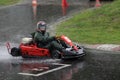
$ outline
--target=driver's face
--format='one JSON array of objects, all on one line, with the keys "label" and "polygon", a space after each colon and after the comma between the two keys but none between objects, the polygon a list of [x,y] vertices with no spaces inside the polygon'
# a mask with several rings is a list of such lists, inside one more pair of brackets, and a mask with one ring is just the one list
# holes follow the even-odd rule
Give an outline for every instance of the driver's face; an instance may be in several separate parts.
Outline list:
[{"label": "driver's face", "polygon": [[38,25],[38,29],[42,31],[45,31],[46,29],[46,25]]}]

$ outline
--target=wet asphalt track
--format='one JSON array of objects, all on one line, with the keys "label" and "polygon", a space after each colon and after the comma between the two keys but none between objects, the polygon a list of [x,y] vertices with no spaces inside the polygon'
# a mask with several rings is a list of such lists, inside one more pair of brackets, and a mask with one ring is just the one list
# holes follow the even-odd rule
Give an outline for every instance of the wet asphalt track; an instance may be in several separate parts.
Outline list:
[{"label": "wet asphalt track", "polygon": [[[33,14],[31,5],[29,4],[24,4],[22,5],[18,5],[0,9],[0,37],[1,35],[0,42],[0,80],[120,80],[120,60],[119,53],[100,51],[86,49],[86,52],[87,54],[83,60],[80,59],[76,60],[68,60],[68,61],[49,59],[51,58],[33,59],[24,59],[20,57],[14,58],[10,55],[7,52],[7,50],[5,46],[5,42],[8,41],[12,42],[13,47],[14,46],[17,46],[21,39],[23,37],[27,36],[30,32],[34,31],[36,22],[42,19],[49,23],[51,23],[58,20],[59,18],[66,17],[62,15],[61,7],[56,5],[41,5],[38,7],[36,19],[33,18]],[[86,8],[86,6],[82,6],[76,5],[78,6],[73,5],[75,6],[70,6],[67,11],[67,15],[68,14],[72,12],[72,10],[79,8],[79,10]],[[49,10],[51,10],[52,13],[47,13],[45,12]]]}]

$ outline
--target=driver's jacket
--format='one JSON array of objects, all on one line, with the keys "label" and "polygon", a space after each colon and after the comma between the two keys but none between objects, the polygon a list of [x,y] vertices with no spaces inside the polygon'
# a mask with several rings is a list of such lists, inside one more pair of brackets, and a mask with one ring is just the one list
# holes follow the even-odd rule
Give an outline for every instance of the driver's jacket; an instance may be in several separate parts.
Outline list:
[{"label": "driver's jacket", "polygon": [[39,47],[44,47],[45,46],[54,40],[56,39],[54,37],[50,37],[48,32],[47,32],[43,34],[42,33],[42,32],[37,31],[34,33],[34,37],[33,37],[35,42],[37,43]]}]

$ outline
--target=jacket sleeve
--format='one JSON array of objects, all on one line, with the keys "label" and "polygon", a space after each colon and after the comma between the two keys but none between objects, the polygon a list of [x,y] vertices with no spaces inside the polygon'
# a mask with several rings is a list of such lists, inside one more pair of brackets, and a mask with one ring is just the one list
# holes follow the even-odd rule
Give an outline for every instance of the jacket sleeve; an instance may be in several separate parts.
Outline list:
[{"label": "jacket sleeve", "polygon": [[47,31],[46,35],[47,39],[46,37],[46,42],[50,42],[56,39],[55,38],[54,36],[49,36],[49,33]]}]

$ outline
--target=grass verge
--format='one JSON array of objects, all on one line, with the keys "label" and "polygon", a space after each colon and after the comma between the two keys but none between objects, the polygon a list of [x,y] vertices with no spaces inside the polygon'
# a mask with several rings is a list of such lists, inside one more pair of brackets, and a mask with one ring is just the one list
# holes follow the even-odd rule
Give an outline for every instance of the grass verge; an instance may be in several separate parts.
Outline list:
[{"label": "grass verge", "polygon": [[73,40],[73,41],[81,43],[90,44],[120,44],[120,0],[117,0],[109,4],[104,5],[99,8],[92,9],[86,10],[80,13],[76,14],[71,18],[61,23],[56,26],[56,33],[57,35],[61,35],[63,34],[67,36]]},{"label": "grass verge", "polygon": [[0,0],[0,6],[4,6],[14,4],[20,1],[21,0]]}]

